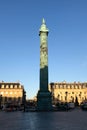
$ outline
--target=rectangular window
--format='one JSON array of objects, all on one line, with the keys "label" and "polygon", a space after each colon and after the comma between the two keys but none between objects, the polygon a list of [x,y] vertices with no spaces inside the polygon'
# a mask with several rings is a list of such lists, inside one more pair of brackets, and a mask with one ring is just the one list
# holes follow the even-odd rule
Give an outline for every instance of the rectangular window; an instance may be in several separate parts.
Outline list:
[{"label": "rectangular window", "polygon": [[1,88],[4,88],[4,86],[3,84]]}]

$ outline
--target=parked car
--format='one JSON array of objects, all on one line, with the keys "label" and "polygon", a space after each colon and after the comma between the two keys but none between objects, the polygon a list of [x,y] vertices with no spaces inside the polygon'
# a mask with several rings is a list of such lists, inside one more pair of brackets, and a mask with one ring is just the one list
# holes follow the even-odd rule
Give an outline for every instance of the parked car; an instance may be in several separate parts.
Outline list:
[{"label": "parked car", "polygon": [[69,109],[74,109],[75,107],[75,103],[74,102],[70,102],[68,103]]},{"label": "parked car", "polygon": [[61,103],[57,103],[56,107],[57,105],[57,110],[60,111],[65,111],[69,110],[69,106],[68,103],[64,102],[66,103],[62,102]]},{"label": "parked car", "polygon": [[82,110],[87,110],[87,102],[82,102],[84,103],[80,103],[82,104],[80,106]]}]

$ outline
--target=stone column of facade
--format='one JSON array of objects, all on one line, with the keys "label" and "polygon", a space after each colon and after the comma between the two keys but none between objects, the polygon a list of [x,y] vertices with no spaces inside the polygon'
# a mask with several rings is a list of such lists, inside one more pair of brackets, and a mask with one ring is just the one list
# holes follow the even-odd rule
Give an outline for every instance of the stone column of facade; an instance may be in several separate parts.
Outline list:
[{"label": "stone column of facade", "polygon": [[49,93],[48,86],[48,45],[47,41],[48,33],[49,32],[46,26],[45,21],[43,18],[41,27],[39,31],[40,41],[40,90],[38,91],[37,98],[37,110],[42,111],[47,111],[52,110],[52,96],[50,91]]}]

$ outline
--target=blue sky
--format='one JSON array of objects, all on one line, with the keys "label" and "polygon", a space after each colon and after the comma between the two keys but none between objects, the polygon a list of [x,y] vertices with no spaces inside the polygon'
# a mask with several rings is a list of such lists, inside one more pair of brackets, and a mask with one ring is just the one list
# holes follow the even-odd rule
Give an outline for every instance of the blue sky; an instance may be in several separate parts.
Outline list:
[{"label": "blue sky", "polygon": [[76,81],[85,82],[87,81],[87,0],[0,0],[0,81],[11,82],[21,82],[24,86],[27,93],[27,98],[30,98],[35,97],[39,88],[39,80],[40,48],[39,29],[41,25],[42,19],[44,17],[46,21],[46,24],[50,31],[49,32],[48,38],[49,70],[49,83],[52,82],[60,82],[65,80],[68,82],[72,82]]}]

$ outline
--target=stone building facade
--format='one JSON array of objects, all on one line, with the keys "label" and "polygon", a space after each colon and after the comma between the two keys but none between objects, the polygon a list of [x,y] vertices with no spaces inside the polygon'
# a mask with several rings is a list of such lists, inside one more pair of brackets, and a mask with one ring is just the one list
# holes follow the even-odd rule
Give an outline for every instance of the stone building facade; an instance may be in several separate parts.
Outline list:
[{"label": "stone building facade", "polygon": [[24,86],[17,82],[13,83],[14,82],[10,83],[12,82],[2,82],[4,81],[0,82],[0,100],[1,104],[11,103],[16,104],[22,104],[25,99],[25,93]]},{"label": "stone building facade", "polygon": [[79,82],[67,83],[65,80],[64,82],[52,83],[49,84],[49,88],[52,93],[53,97],[53,101],[56,102],[60,101],[63,102],[75,102],[76,101],[76,97],[77,99],[80,105],[80,103],[87,100],[87,82],[82,82],[84,83]]}]

